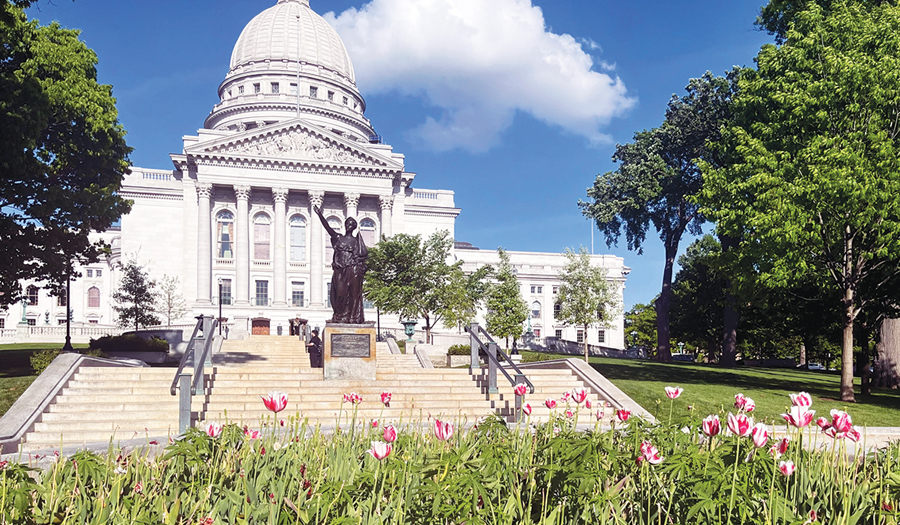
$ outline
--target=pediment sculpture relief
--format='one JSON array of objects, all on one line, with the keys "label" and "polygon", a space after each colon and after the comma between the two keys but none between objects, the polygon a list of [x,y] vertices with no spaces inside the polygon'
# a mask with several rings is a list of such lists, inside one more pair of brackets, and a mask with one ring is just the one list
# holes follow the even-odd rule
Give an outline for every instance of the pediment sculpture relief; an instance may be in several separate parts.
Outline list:
[{"label": "pediment sculpture relief", "polygon": [[309,160],[328,161],[349,164],[377,165],[374,160],[348,148],[333,143],[309,133],[285,132],[276,134],[258,137],[251,141],[225,145],[214,149],[218,153],[234,153],[261,156]]}]

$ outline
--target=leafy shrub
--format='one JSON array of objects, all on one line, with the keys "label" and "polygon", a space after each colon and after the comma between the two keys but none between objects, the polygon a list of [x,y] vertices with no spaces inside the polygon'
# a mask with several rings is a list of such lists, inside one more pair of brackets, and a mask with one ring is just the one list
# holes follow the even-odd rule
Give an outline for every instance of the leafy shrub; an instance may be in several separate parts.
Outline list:
[{"label": "leafy shrub", "polygon": [[169,352],[169,344],[164,340],[154,335],[149,341],[135,334],[126,334],[118,336],[103,336],[98,339],[91,339],[88,346],[93,350],[99,350],[107,354],[114,352]]},{"label": "leafy shrub", "polygon": [[571,357],[569,356],[564,356],[537,352],[521,351],[522,359],[522,363],[537,362],[546,361],[558,359],[565,357]]},{"label": "leafy shrub", "polygon": [[399,339],[395,341],[401,353],[405,354],[406,352],[406,340],[400,339]]},{"label": "leafy shrub", "polygon": [[33,369],[36,375],[40,375],[62,351],[58,349],[45,349],[36,352],[30,356],[30,361]]},{"label": "leafy shrub", "polygon": [[456,344],[450,346],[448,350],[448,355],[470,355],[471,351],[470,345]]}]

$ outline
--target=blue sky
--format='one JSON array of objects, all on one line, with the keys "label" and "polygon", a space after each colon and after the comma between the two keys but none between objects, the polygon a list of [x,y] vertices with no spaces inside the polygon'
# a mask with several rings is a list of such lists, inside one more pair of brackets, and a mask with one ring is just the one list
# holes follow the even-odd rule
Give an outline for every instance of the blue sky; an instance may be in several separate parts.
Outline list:
[{"label": "blue sky", "polygon": [[[406,169],[417,173],[414,187],[455,190],[457,206],[463,210],[456,223],[456,238],[486,249],[559,252],[568,247],[591,246],[591,226],[576,205],[598,174],[616,168],[610,159],[616,143],[629,142],[634,132],[659,125],[671,94],[682,94],[687,81],[709,70],[718,75],[735,65],[751,66],[760,47],[772,39],[752,26],[763,0],[688,0],[680,2],[640,0],[311,0],[312,9],[334,22],[348,47],[367,106],[366,114],[384,140],[406,156]],[[82,29],[82,38],[99,56],[99,81],[112,84],[135,166],[171,170],[170,153],[181,151],[181,136],[194,134],[217,100],[216,89],[226,74],[232,48],[245,24],[276,0],[193,0],[189,1],[41,0],[28,13],[43,23],[57,20],[65,27]],[[642,256],[626,250],[624,242],[609,248],[595,230],[594,252],[621,255],[632,270],[624,290],[626,307],[651,300],[659,291],[663,264],[661,242],[650,232]]]}]

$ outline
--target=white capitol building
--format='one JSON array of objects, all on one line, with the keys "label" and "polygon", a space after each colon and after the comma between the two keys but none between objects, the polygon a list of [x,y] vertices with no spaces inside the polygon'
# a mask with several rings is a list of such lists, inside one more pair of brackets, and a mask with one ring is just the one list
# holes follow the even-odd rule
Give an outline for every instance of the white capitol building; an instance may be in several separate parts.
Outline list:
[{"label": "white capitol building", "polygon": [[[454,191],[425,189],[415,186],[416,174],[405,169],[404,156],[382,142],[365,114],[366,104],[357,87],[352,62],[337,32],[303,0],[281,0],[249,21],[235,44],[228,72],[218,88],[219,100],[196,135],[184,137],[183,152],[169,155],[175,167],[169,170],[134,168],[124,180],[119,194],[134,201],[131,213],[122,217],[120,227],[98,235],[114,246],[109,259],[80,268],[82,276],[71,283],[72,326],[112,326],[117,316],[109,298],[118,285],[117,264],[133,256],[158,282],[164,275],[178,278],[191,315],[218,315],[221,285],[223,316],[228,317],[231,338],[254,333],[275,333],[280,326],[286,335],[289,319],[299,316],[320,327],[332,315],[328,302],[331,254],[330,241],[312,208],[319,205],[332,227],[340,231],[346,217],[355,217],[367,246],[398,233],[427,235],[445,229],[455,238],[455,220],[461,210],[454,205]],[[561,254],[510,252],[521,286],[522,295],[532,312],[529,322],[537,337],[554,336],[620,348],[624,346],[621,313],[614,327],[585,334],[554,319],[553,306],[558,272],[566,260]],[[38,283],[26,283],[24,318],[32,331],[47,332],[65,322],[65,301],[45,294]],[[479,250],[458,242],[453,255],[469,270],[499,261],[495,250]],[[623,284],[629,270],[619,256],[595,255],[593,262],[606,268],[610,279]],[[0,313],[2,339],[11,340],[23,316],[23,307],[14,305]],[[381,315],[381,328],[401,328],[396,315]],[[367,320],[376,320],[375,308],[365,310]]]}]

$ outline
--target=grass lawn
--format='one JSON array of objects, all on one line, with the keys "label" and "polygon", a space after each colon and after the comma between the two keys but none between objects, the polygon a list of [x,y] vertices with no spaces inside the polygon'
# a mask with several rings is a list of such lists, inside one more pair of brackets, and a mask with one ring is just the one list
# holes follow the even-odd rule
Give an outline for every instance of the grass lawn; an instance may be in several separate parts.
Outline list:
[{"label": "grass lawn", "polygon": [[591,358],[592,366],[643,407],[665,422],[669,418],[670,401],[665,395],[664,386],[681,386],[685,391],[674,403],[674,417],[689,415],[688,405],[693,406],[695,417],[702,418],[710,414],[733,412],[734,395],[739,392],[753,399],[757,407],[753,414],[755,420],[771,423],[783,423],[781,416],[790,406],[789,394],[804,390],[812,395],[816,416],[829,416],[829,411],[834,408],[847,411],[858,426],[900,426],[900,390],[875,389],[870,397],[859,396],[859,378],[856,378],[857,390],[857,403],[844,403],[839,400],[840,373],[784,369],[737,367],[731,369],[710,365],[684,363],[664,364],[651,361],[605,358]]},{"label": "grass lawn", "polygon": [[[57,349],[62,347],[62,343],[26,343],[22,344],[10,344],[0,345],[0,390],[0,417],[4,414],[36,378],[31,367],[30,358],[33,353],[45,349]],[[73,344],[73,348],[87,348],[88,344]]]}]

